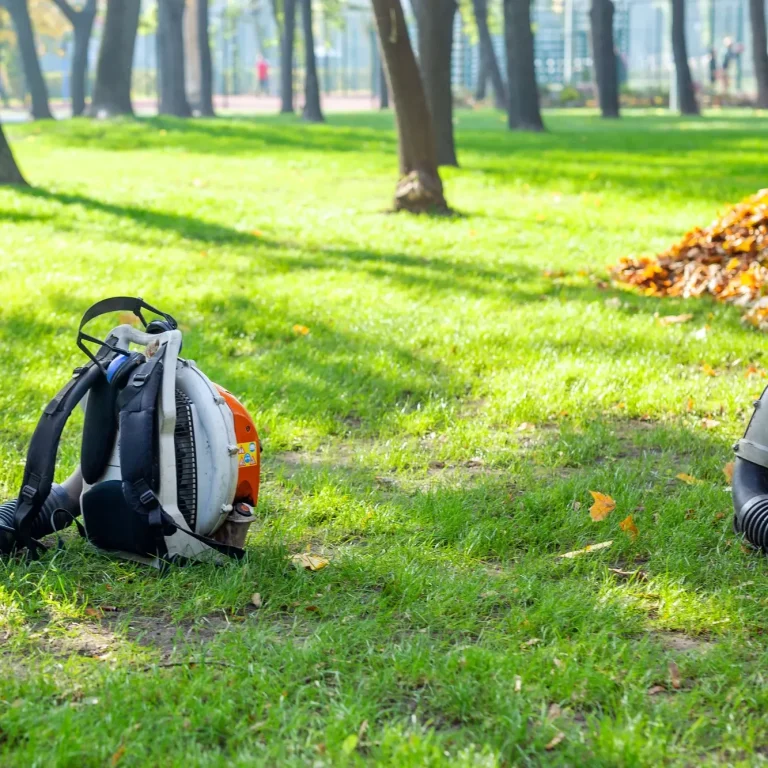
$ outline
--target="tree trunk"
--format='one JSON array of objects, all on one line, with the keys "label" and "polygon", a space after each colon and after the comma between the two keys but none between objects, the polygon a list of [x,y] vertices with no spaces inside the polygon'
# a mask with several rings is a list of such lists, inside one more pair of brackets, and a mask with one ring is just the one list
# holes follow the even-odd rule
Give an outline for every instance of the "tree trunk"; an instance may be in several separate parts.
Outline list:
[{"label": "tree trunk", "polygon": [[534,56],[534,40],[531,27],[530,6],[529,0],[504,0],[504,18],[509,96],[508,101],[508,124],[510,129],[540,131],[544,129],[539,106],[539,96],[535,73]]},{"label": "tree trunk", "polygon": [[616,55],[613,34],[614,3],[610,0],[592,0],[590,11],[592,49],[600,108],[603,118],[619,118],[619,109],[618,76]]},{"label": "tree trunk", "polygon": [[11,150],[0,124],[0,185],[14,185],[27,186],[27,183],[23,177],[16,163]]},{"label": "tree trunk", "polygon": [[380,101],[379,106],[380,110],[384,110],[389,108],[389,90],[386,77],[386,71],[383,59],[380,61],[379,76]]},{"label": "tree trunk", "polygon": [[159,113],[181,117],[190,117],[191,111],[185,94],[185,77],[183,31],[182,23],[185,6],[184,0],[158,0],[158,33],[162,59],[160,69],[160,94]]},{"label": "tree trunk", "polygon": [[479,60],[477,81],[475,91],[475,101],[484,101],[487,93],[487,84],[489,77],[486,58],[483,54],[482,48],[481,48]]},{"label": "tree trunk", "polygon": [[295,0],[285,0],[283,26],[281,41],[281,113],[294,113],[293,94],[293,55],[295,28]]},{"label": "tree trunk", "polygon": [[447,207],[438,170],[432,122],[416,60],[411,46],[400,0],[372,0],[375,19],[390,92],[395,108],[398,136],[400,181],[397,186],[394,203],[394,209],[421,212],[433,210],[446,211]]},{"label": "tree trunk", "polygon": [[303,120],[310,122],[324,122],[321,106],[316,64],[312,23],[312,0],[302,0],[302,12],[306,67],[305,80],[305,101],[303,111]]},{"label": "tree trunk", "polygon": [[675,64],[678,96],[681,115],[698,115],[699,111],[689,67],[685,34],[685,0],[672,0],[672,45]]},{"label": "tree trunk", "polygon": [[140,0],[108,0],[107,8],[98,60],[94,93],[88,113],[99,118],[117,115],[133,115],[131,100],[131,86],[133,57],[140,10]]},{"label": "tree trunk", "polygon": [[80,10],[76,10],[67,0],[52,0],[73,27],[74,47],[70,71],[71,105],[73,117],[82,115],[85,110],[86,85],[88,65],[88,50],[97,8],[97,0],[87,0]]},{"label": "tree trunk", "polygon": [[87,73],[88,69],[88,57],[89,45],[92,33],[97,6],[96,0],[88,0],[82,9],[73,16],[72,22],[74,37],[74,48],[71,66],[71,90],[72,116],[81,116],[85,110]]},{"label": "tree trunk", "polygon": [[456,8],[455,0],[419,0],[412,4],[417,16],[418,26],[419,60],[428,105],[432,118],[436,141],[438,166],[458,166],[455,148],[453,125],[452,76],[451,62],[453,42],[453,25]]},{"label": "tree trunk", "polygon": [[[505,86],[494,50],[487,19],[487,0],[473,0],[473,5],[480,46],[481,63],[481,72],[484,68],[486,78],[490,77],[494,92],[495,106],[500,109],[505,109],[507,102],[507,96]],[[482,82],[483,98],[485,97],[485,81]]]},{"label": "tree trunk", "polygon": [[754,68],[757,81],[757,99],[756,106],[761,109],[768,109],[768,48],[766,32],[766,21],[764,0],[750,0],[750,15],[752,34]]},{"label": "tree trunk", "polygon": [[52,115],[49,108],[47,87],[40,66],[37,51],[37,46],[26,0],[2,0],[2,4],[6,7],[12,19],[16,33],[19,49],[22,59],[26,84],[31,96],[32,104],[31,114],[34,119],[51,119]]},{"label": "tree trunk", "polygon": [[202,116],[214,117],[215,113],[213,103],[213,74],[209,35],[209,0],[197,0],[197,29],[201,76],[200,99],[199,109]]}]

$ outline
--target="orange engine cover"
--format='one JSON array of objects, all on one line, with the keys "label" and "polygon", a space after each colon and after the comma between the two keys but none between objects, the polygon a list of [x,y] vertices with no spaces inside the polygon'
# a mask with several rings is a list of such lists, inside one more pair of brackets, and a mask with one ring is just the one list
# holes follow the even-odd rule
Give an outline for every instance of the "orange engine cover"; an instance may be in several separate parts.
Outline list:
[{"label": "orange engine cover", "polygon": [[260,464],[261,444],[253,420],[245,408],[234,395],[219,385],[215,385],[233,413],[236,438],[238,443],[239,455],[238,485],[233,503],[242,502],[256,506],[258,498],[260,479]]}]

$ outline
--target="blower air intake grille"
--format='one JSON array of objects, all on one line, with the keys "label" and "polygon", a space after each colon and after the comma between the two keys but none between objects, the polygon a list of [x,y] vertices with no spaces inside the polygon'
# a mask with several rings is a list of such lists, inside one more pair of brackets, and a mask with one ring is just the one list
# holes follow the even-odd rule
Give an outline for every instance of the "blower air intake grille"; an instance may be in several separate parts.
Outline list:
[{"label": "blower air intake grille", "polygon": [[177,493],[179,510],[192,531],[196,531],[197,515],[197,470],[194,427],[191,400],[180,390],[176,388],[176,416],[175,437]]}]

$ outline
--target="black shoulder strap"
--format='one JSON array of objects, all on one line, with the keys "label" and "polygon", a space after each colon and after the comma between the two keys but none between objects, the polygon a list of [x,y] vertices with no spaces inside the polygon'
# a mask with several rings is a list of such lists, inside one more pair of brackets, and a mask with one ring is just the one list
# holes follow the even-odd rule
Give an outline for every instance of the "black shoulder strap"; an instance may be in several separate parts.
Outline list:
[{"label": "black shoulder strap", "polygon": [[156,530],[158,557],[165,554],[164,536],[173,534],[177,531],[190,536],[222,554],[240,560],[246,554],[242,549],[226,545],[179,526],[162,507],[156,493],[158,489],[153,474],[156,444],[155,437],[157,407],[163,375],[163,358],[166,347],[162,346],[156,355],[136,369],[118,398],[120,433],[120,451],[123,494],[130,509],[135,512],[147,515],[149,525]]},{"label": "black shoulder strap", "polygon": [[28,451],[22,486],[14,516],[14,523],[20,543],[28,548],[31,556],[36,557],[39,544],[31,536],[32,525],[50,492],[54,476],[58,449],[62,432],[73,410],[102,374],[100,367],[92,363],[75,371],[72,378],[53,399],[45,409],[34,432]]}]

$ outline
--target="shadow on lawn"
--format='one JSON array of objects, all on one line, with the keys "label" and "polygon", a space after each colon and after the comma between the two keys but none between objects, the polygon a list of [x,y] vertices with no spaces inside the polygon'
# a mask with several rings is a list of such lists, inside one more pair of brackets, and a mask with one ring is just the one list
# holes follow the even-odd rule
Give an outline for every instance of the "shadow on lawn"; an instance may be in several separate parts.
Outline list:
[{"label": "shadow on lawn", "polygon": [[[82,194],[50,191],[42,188],[18,188],[18,192],[27,196],[67,206],[80,206],[88,210],[129,219],[140,225],[155,229],[176,233],[186,239],[212,244],[248,245],[268,247],[278,247],[280,244],[267,238],[236,230],[223,224],[205,221],[192,217],[130,205],[105,202]],[[19,220],[19,215],[15,213],[6,215],[9,220]],[[40,220],[39,216],[21,214],[21,219],[26,218]]]}]

